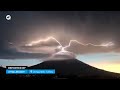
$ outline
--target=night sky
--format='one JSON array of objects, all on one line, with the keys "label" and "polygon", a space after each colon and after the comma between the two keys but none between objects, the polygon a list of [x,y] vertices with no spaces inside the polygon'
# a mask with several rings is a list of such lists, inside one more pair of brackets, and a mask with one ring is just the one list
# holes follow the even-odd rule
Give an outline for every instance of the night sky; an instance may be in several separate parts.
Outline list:
[{"label": "night sky", "polygon": [[[47,38],[47,37],[51,36],[55,37],[58,41],[60,41],[63,46],[67,45],[71,39],[74,39],[80,42],[85,43],[92,43],[98,45],[102,43],[113,42],[115,46],[108,48],[96,47],[92,46],[88,47],[80,46],[76,44],[71,46],[69,50],[77,55],[82,55],[95,54],[93,55],[106,53],[115,53],[119,54],[120,50],[120,12],[118,11],[1,11],[0,14],[0,58],[2,59],[17,58],[15,59],[28,58],[35,57],[35,58],[41,55],[40,57],[44,57],[49,56],[49,54],[42,51],[38,53],[39,52],[34,50],[37,50],[32,48],[34,47],[31,47],[28,51],[28,48],[23,46],[26,44],[36,40],[43,39]],[[5,17],[7,14],[11,15],[12,19],[8,21]],[[85,61],[89,64],[88,61],[92,62],[87,58]],[[120,57],[116,59],[116,61],[120,61]],[[25,51],[26,49],[26,52],[22,52],[23,50]],[[103,60],[105,56],[100,60]],[[49,42],[48,45],[49,47]],[[40,48],[38,47],[37,47],[36,48]],[[82,59],[81,57],[80,60]]]}]

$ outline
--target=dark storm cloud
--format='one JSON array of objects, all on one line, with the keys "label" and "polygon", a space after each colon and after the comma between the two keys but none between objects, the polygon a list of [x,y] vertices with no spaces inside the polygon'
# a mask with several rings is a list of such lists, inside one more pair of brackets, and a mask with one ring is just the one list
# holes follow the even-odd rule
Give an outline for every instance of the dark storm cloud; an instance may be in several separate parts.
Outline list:
[{"label": "dark storm cloud", "polygon": [[51,54],[39,53],[30,53],[24,52],[20,52],[15,49],[9,49],[7,50],[8,49],[4,50],[1,52],[0,53],[0,59],[25,59],[36,58],[40,59],[41,58],[49,57],[50,55]]},{"label": "dark storm cloud", "polygon": [[[38,39],[46,37],[51,36],[51,35],[57,38],[62,44],[67,45],[70,39],[75,39],[84,43],[92,43],[97,44],[110,41],[114,43],[115,43],[115,48],[113,48],[119,52],[120,44],[120,19],[120,12],[118,11],[38,11],[34,12],[30,11],[29,12],[25,11],[8,11],[4,11],[0,12],[0,56],[9,54],[11,51],[9,48],[8,42],[12,42],[13,43],[17,46],[22,45],[35,40]],[[5,15],[8,15],[6,14],[10,14],[12,17],[11,21],[7,21],[5,18]],[[92,48],[87,50],[94,51],[95,48],[90,47]],[[43,45],[47,45],[45,42]],[[102,48],[99,49],[102,50]]]}]

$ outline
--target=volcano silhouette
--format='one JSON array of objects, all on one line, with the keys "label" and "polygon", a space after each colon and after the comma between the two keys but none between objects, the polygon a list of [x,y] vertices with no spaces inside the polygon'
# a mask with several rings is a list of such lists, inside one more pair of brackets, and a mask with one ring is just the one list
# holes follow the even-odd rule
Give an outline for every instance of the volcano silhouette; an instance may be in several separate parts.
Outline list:
[{"label": "volcano silhouette", "polygon": [[62,78],[66,79],[88,79],[86,78],[90,79],[88,78],[92,79],[90,78],[95,79],[116,79],[120,78],[120,74],[116,73],[114,73],[98,69],[82,62],[76,59],[71,59],[67,60],[51,61],[53,60],[46,61],[36,65],[29,67],[29,69],[55,69],[56,73],[52,78],[59,79],[57,78],[62,79]]},{"label": "volcano silhouette", "polygon": [[99,69],[96,68],[84,63],[85,62],[82,62],[76,59],[70,59],[66,60],[57,60],[59,61],[55,60],[57,61],[53,60],[45,61],[39,64],[29,67],[26,68],[29,69],[55,69],[55,74],[51,75],[46,74],[45,76],[45,74],[41,75],[43,74],[29,75],[6,75],[4,71],[6,70],[2,68],[0,68],[1,72],[4,72],[2,78],[7,79],[13,79],[18,80],[16,79],[23,80],[21,79],[25,80],[28,79],[32,80],[30,79],[35,80],[33,79],[37,80],[52,79],[79,79],[77,80],[82,79],[120,79],[120,74],[106,71]]}]

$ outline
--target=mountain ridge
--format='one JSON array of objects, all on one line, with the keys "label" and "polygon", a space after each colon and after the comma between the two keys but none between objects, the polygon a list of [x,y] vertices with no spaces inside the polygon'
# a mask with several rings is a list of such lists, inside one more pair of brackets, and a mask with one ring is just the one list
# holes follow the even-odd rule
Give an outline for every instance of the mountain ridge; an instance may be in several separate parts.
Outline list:
[{"label": "mountain ridge", "polygon": [[109,77],[114,78],[120,78],[120,74],[116,73],[114,73],[103,70],[96,68],[84,63],[85,62],[82,62],[76,59],[71,59],[67,60],[59,61],[55,61],[49,60],[51,61],[45,61],[39,64],[29,67],[29,68],[34,69],[39,69],[37,68],[42,69],[55,69],[56,71],[56,75],[59,77],[63,77],[65,76],[66,78],[70,76],[74,76],[78,78],[91,77],[94,79],[94,78],[98,77],[102,78],[100,77],[104,78],[105,76],[105,78]]},{"label": "mountain ridge", "polygon": [[57,79],[73,79],[77,80],[82,79],[120,79],[120,74],[116,73],[110,72],[96,68],[85,63],[76,59],[69,59],[67,60],[55,60],[57,61],[53,60],[45,61],[36,65],[31,66],[26,68],[27,69],[55,69],[55,74],[50,75],[48,74],[44,75],[46,74],[42,74],[26,75],[6,75],[5,72],[5,68],[0,67],[1,75],[3,76],[0,76],[2,79],[6,79],[7,81],[7,79],[22,80],[44,80],[48,79],[46,80]]}]

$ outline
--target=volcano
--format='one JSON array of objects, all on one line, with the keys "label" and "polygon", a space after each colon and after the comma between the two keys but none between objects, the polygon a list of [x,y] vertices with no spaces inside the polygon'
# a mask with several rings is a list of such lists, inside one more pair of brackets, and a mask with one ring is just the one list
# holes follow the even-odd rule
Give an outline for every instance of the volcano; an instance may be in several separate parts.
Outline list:
[{"label": "volcano", "polygon": [[27,75],[6,75],[5,73],[5,69],[1,68],[0,67],[1,74],[3,79],[13,79],[18,80],[16,79],[23,80],[27,80],[25,79],[30,80],[28,79],[33,80],[44,80],[48,79],[46,80],[57,79],[73,79],[77,80],[82,79],[120,79],[120,74],[106,71],[96,68],[84,63],[85,62],[82,62],[76,59],[70,59],[66,60],[53,60],[45,61],[39,64],[29,67],[26,68],[29,69],[55,69],[55,74],[50,75],[46,74],[45,76],[45,74],[41,74]]},{"label": "volcano", "polygon": [[[96,68],[84,63],[85,62],[82,62],[76,59],[71,59],[67,60],[63,60],[59,61],[61,60],[57,61],[53,60],[46,61],[36,65],[29,67],[29,69],[55,69],[56,73],[55,75],[51,75],[52,80],[53,78],[56,79],[64,79],[62,78],[67,79],[120,79],[120,74],[116,73],[114,73],[106,71],[99,69]],[[47,75],[46,76],[47,78]]]}]

